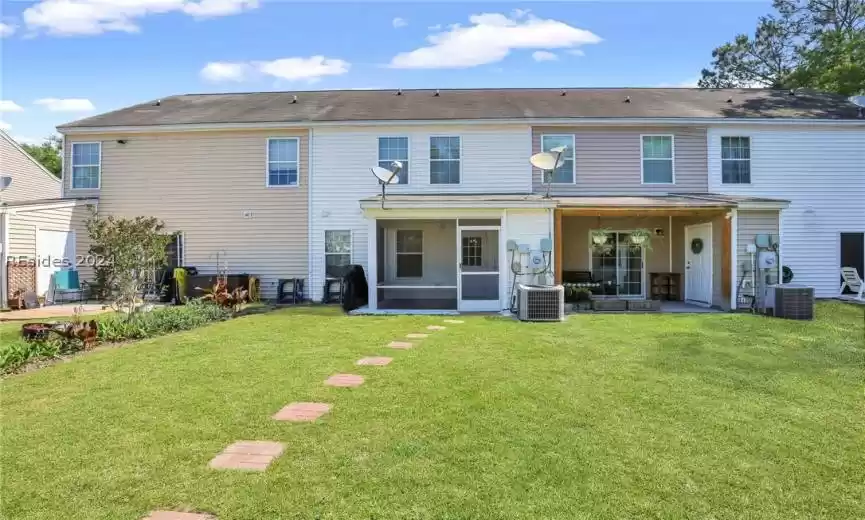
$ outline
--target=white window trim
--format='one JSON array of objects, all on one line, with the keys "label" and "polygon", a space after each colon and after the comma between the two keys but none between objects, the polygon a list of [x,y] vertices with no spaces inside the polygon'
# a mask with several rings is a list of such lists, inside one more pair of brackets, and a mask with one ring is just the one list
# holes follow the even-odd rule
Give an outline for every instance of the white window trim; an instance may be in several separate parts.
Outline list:
[{"label": "white window trim", "polygon": [[186,254],[186,250],[185,233],[181,231],[174,233],[175,248],[180,250],[180,254],[178,257],[178,263],[181,267],[187,265],[185,259]]},{"label": "white window trim", "polygon": [[[265,182],[267,188],[275,188],[279,189],[284,188],[295,189],[300,187],[301,181],[301,172],[300,137],[296,136],[280,137],[274,136],[266,138],[266,151],[265,174]],[[270,160],[270,142],[274,140],[294,140],[297,151],[297,182],[294,184],[270,184],[270,174],[269,170]],[[280,161],[284,163],[289,161]]]},{"label": "white window trim", "polygon": [[[752,176],[753,172],[751,166],[753,165],[751,156],[752,150],[752,136],[748,135],[729,135],[723,134],[718,136],[720,168],[720,184],[731,186],[742,185],[747,186],[752,184]],[[731,183],[724,182],[723,167],[724,160],[731,161],[747,161],[749,164],[749,178],[747,183],[743,182]],[[747,138],[748,139],[749,159],[723,159],[723,138]]]},{"label": "white window trim", "polygon": [[[640,161],[641,185],[674,185],[676,181],[675,152],[675,134],[641,134],[639,142],[640,150]],[[645,182],[644,171],[644,162],[647,158],[644,158],[644,149],[643,142],[645,137],[669,137],[671,140],[671,159],[672,181],[670,182]]]},{"label": "white window trim", "polygon": [[[102,168],[101,170],[102,156],[102,142],[98,141],[91,142],[74,142],[70,144],[70,168],[69,189],[77,191],[88,190],[101,189],[101,176]],[[74,147],[77,145],[97,145],[99,148],[99,161],[97,165],[98,169],[97,182],[97,186],[94,188],[78,188],[74,187],[74,173],[75,169],[74,156]],[[79,166],[94,166],[92,165],[76,165]]]},{"label": "white window trim", "polygon": [[[544,151],[544,139],[548,137],[565,138],[570,138],[571,142],[572,158],[572,180],[569,182],[551,182],[552,185],[571,185],[576,184],[576,161],[575,138],[575,134],[542,134],[540,144],[541,153]],[[543,185],[543,170],[541,173],[541,182]]]},{"label": "white window trim", "polygon": [[354,263],[353,231],[350,229],[325,229],[324,232],[324,247],[323,247],[325,262],[324,266],[326,271],[328,265],[326,260],[329,255],[337,255],[342,256],[347,254],[345,253],[331,253],[327,252],[327,232],[347,232],[349,235],[349,252],[347,253],[349,257],[349,265]]},{"label": "white window trim", "polygon": [[404,186],[408,186],[412,184],[412,179],[415,175],[410,166],[411,164],[411,137],[408,135],[381,135],[376,137],[377,156],[377,160],[376,164],[379,164],[382,160],[380,156],[380,139],[385,138],[403,138],[407,140],[407,153],[406,164],[409,165],[409,177],[406,183],[404,184],[399,183],[390,185],[389,188]]},{"label": "white window trim", "polygon": [[[393,278],[397,280],[414,280],[423,279],[425,274],[425,270],[423,266],[423,260],[426,248],[425,243],[426,237],[423,229],[407,228],[398,228],[394,230],[394,263]],[[412,252],[407,252],[401,253],[398,249],[398,233],[401,231],[412,231],[421,233],[421,239],[422,249],[420,253]],[[419,255],[421,258],[421,276],[417,277],[413,276],[399,276],[399,274],[397,262],[400,255]]]},{"label": "white window trim", "polygon": [[[464,179],[463,178],[464,173],[463,168],[463,161],[464,157],[463,150],[463,138],[461,135],[445,134],[440,135],[435,134],[429,136],[427,143],[427,152],[429,157],[428,162],[428,172],[427,183],[431,186],[458,186],[462,184]],[[431,166],[433,162],[440,162],[449,161],[452,159],[431,159],[432,138],[455,138],[459,139],[459,183],[432,183],[432,170]]]}]

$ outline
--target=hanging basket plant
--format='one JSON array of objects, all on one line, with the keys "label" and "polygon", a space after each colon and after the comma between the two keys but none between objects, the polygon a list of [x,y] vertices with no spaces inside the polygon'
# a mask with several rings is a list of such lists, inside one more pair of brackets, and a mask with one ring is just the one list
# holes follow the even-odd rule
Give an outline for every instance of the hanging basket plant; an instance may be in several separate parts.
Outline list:
[{"label": "hanging basket plant", "polygon": [[612,251],[612,245],[610,242],[610,231],[607,229],[598,229],[591,231],[590,236],[593,249],[598,252],[605,253]]},{"label": "hanging basket plant", "polygon": [[652,233],[648,229],[640,228],[641,229],[636,229],[631,232],[629,238],[630,242],[633,247],[639,248],[641,247],[650,250],[651,248],[651,243]]}]

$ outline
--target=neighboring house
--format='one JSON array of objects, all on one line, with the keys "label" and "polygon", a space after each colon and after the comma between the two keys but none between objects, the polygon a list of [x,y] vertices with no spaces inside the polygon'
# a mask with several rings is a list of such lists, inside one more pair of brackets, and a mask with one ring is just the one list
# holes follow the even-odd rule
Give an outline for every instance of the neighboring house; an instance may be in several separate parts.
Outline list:
[{"label": "neighboring house", "polygon": [[[262,276],[263,296],[273,298],[280,278],[306,278],[308,298],[321,299],[327,278],[337,277],[343,264],[362,264],[370,283],[370,309],[438,308],[493,311],[509,307],[515,272],[528,273],[532,260],[552,263],[550,275],[517,275],[523,281],[569,280],[590,272],[596,280],[613,282],[611,296],[642,299],[656,294],[652,274],[678,273],[680,298],[725,309],[737,306],[737,295],[752,292],[752,259],[747,246],[770,235],[779,242],[782,263],[795,242],[782,216],[793,196],[781,189],[746,189],[745,180],[763,178],[778,165],[767,158],[785,154],[784,135],[806,130],[823,141],[846,135],[841,154],[800,143],[796,146],[844,171],[861,172],[865,122],[847,101],[837,96],[769,90],[631,89],[480,89],[476,90],[334,91],[173,96],[60,126],[65,136],[64,191],[67,196],[99,196],[99,212],[117,215],[152,215],[164,220],[169,230],[182,233],[182,261],[206,273],[220,268]],[[528,162],[533,153],[566,144],[566,163],[554,173],[549,188]],[[388,187],[386,200],[369,168],[389,165],[396,159],[404,164],[399,183]],[[828,257],[809,266],[795,267],[797,281],[819,280],[839,266]],[[651,248],[622,247],[632,230],[652,229]],[[596,254],[590,244],[592,230],[608,229],[606,254]],[[719,189],[711,175],[720,170],[741,189]],[[755,140],[754,156],[744,128],[753,127],[776,139]],[[839,197],[865,183],[863,176],[835,189]],[[865,219],[834,231],[865,231]],[[772,283],[779,278],[778,267],[758,273]],[[510,244],[523,245],[529,254],[511,253]],[[541,248],[552,245],[544,260]]]},{"label": "neighboring house", "polygon": [[34,291],[40,296],[44,296],[49,286],[51,275],[55,270],[73,268],[76,261],[76,246],[86,248],[87,236],[84,224],[87,204],[95,202],[62,198],[61,181],[29,155],[5,132],[0,131],[0,175],[12,177],[12,182],[7,190],[0,192],[0,240],[4,259],[0,273],[0,308],[4,307],[10,294],[19,289]]}]

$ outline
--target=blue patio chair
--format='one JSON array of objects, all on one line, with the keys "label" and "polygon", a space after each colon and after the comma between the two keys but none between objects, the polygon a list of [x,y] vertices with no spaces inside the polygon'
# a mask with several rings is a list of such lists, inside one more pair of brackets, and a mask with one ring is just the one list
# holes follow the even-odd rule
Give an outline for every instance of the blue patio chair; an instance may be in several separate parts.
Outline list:
[{"label": "blue patio chair", "polygon": [[85,291],[84,285],[79,281],[78,271],[74,270],[61,270],[55,272],[52,276],[53,287],[52,292],[52,302],[57,303],[57,298],[58,294],[62,295],[76,295],[78,302],[84,301]]}]

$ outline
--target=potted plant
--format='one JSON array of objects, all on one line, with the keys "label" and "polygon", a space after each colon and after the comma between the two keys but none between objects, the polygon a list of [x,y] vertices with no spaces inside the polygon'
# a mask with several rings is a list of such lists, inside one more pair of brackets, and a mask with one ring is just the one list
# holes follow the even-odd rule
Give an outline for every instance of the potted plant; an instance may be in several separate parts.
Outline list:
[{"label": "potted plant", "polygon": [[609,242],[610,233],[609,229],[603,228],[605,229],[597,229],[591,231],[590,235],[592,246],[594,250],[602,253],[606,253],[612,250],[612,246]]},{"label": "potted plant", "polygon": [[592,306],[591,300],[592,296],[591,290],[586,287],[576,287],[574,291],[574,309],[577,311],[584,311],[591,310]]},{"label": "potted plant", "polygon": [[651,249],[651,242],[652,234],[648,229],[640,228],[641,229],[636,229],[631,232],[629,238],[632,245],[637,248],[642,247],[647,249]]}]

